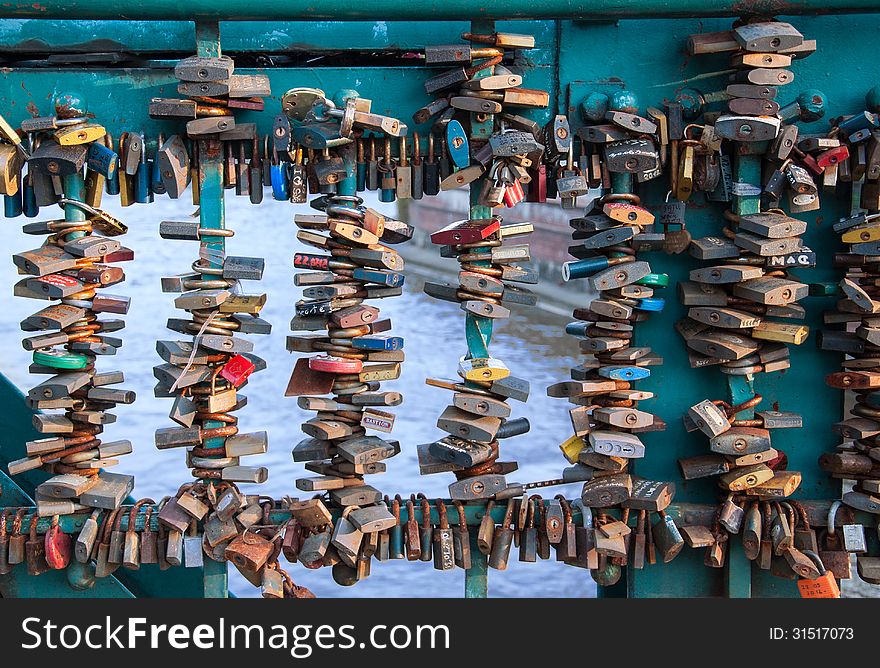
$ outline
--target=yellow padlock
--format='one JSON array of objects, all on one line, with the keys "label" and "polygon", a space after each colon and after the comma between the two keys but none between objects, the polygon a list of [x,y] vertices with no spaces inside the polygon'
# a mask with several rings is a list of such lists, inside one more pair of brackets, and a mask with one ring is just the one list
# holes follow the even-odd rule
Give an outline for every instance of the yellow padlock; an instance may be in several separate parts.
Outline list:
[{"label": "yellow padlock", "polygon": [[458,373],[464,380],[491,382],[505,378],[510,375],[510,371],[502,361],[492,358],[478,358],[466,359],[462,357],[459,362],[458,369]]},{"label": "yellow padlock", "polygon": [[775,322],[765,322],[760,323],[752,328],[752,338],[770,341],[774,341],[798,345],[802,344],[807,338],[809,334],[809,327],[802,325],[794,325]]},{"label": "yellow padlock", "polygon": [[872,226],[870,227],[865,227],[849,230],[844,233],[841,238],[844,243],[856,243],[880,240],[880,226]]},{"label": "yellow padlock", "polygon": [[680,201],[687,201],[693,192],[694,182],[693,177],[695,153],[696,146],[701,145],[696,140],[684,140],[679,142],[681,150],[680,157],[678,163],[678,171],[675,191],[674,196]]},{"label": "yellow padlock", "polygon": [[576,435],[574,435],[562,443],[559,447],[567,461],[572,464],[577,464],[579,460],[579,454],[585,446],[585,444],[582,438]]},{"label": "yellow padlock", "polygon": [[106,129],[101,125],[94,123],[85,123],[81,124],[62,127],[54,132],[54,137],[61,146],[79,145],[101,140],[105,137]]}]

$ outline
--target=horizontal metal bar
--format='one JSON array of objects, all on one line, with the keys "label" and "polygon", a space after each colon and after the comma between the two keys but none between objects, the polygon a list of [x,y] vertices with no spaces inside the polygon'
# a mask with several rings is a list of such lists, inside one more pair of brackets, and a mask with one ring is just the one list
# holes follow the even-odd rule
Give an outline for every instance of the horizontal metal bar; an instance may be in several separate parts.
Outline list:
[{"label": "horizontal metal bar", "polygon": [[873,12],[880,11],[878,0],[674,0],[543,0],[447,0],[435,3],[401,3],[395,0],[338,0],[326,3],[316,3],[310,0],[224,0],[220,2],[213,0],[155,0],[135,4],[128,0],[44,0],[40,2],[11,2],[0,4],[0,18],[54,18],[96,20],[295,20],[299,19],[344,20],[443,20],[548,18],[593,20],[600,19],[666,17],[709,17],[751,15],[787,15]]},{"label": "horizontal metal bar", "polygon": [[[682,503],[669,505],[665,511],[681,526],[711,526],[714,521],[717,505]],[[828,500],[801,500],[812,526],[826,526],[828,512],[832,502]],[[84,511],[59,517],[59,524],[65,533],[78,533],[91,512]],[[482,502],[464,505],[468,525],[475,526],[480,524],[486,508]],[[880,517],[859,511],[855,513],[855,522],[870,527],[877,527]],[[290,511],[278,507],[270,512],[270,521],[275,525],[284,524],[290,517]],[[502,522],[505,514],[507,501],[498,501],[491,512],[496,523]],[[458,514],[451,500],[444,499],[450,526],[458,523]],[[45,533],[51,525],[52,517],[38,518],[37,533]],[[143,531],[146,508],[145,504],[136,518],[135,531]],[[119,529],[127,530],[130,505],[124,505]],[[434,499],[429,499],[432,525],[440,524]],[[22,530],[26,533],[30,525],[30,519],[36,508],[29,507],[23,520]],[[10,506],[7,518],[7,527],[10,532],[16,508]],[[153,531],[158,530],[157,507],[154,505],[151,524]],[[619,509],[594,509],[594,513],[600,511],[619,518]],[[415,520],[421,524],[423,516],[418,502],[414,508]],[[575,523],[581,522],[581,512],[572,507],[572,516]],[[401,505],[401,523],[405,523],[408,518],[406,507]],[[632,512],[630,516],[630,523],[634,525],[638,513]],[[331,509],[335,518],[340,514],[339,509]]]}]

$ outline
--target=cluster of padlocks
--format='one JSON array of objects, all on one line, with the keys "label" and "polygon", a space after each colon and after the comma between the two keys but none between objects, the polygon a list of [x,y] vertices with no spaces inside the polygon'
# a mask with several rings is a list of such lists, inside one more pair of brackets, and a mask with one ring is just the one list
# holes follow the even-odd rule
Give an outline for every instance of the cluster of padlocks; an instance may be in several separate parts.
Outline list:
[{"label": "cluster of padlocks", "polygon": [[[379,318],[379,309],[363,302],[400,296],[404,281],[402,257],[389,246],[409,241],[414,228],[363,206],[360,197],[335,194],[335,180],[318,179],[324,194],[310,203],[322,214],[294,216],[298,240],[327,254],[297,253],[293,260],[296,284],[303,287],[303,299],[297,302],[287,347],[294,352],[320,353],[297,361],[285,394],[298,397],[298,407],[317,414],[301,426],[308,437],[294,446],[292,458],[319,476],[297,479],[296,486],[303,491],[329,492],[329,505],[343,512],[334,527],[329,510],[319,498],[292,505],[295,526],[287,528],[294,533],[304,527],[312,533],[297,543],[297,556],[310,565],[332,565],[335,580],[347,585],[369,575],[370,559],[377,553],[381,536],[398,523],[379,490],[365,483],[365,475],[386,472],[385,460],[400,453],[400,443],[367,434],[367,430],[390,434],[396,416],[385,409],[402,403],[401,393],[381,390],[381,382],[398,379],[404,359],[403,338],[390,335],[391,320]],[[363,98],[348,98],[343,116],[333,115],[334,106],[318,89],[296,89],[284,95],[284,109],[296,109],[291,130],[294,136],[319,130],[328,141],[346,141],[351,149],[352,133],[370,127],[405,128],[397,120],[369,113],[370,101]],[[338,157],[334,179],[346,177],[346,164]],[[335,562],[327,552],[333,549]]]},{"label": "cluster of padlocks", "polygon": [[[450,155],[452,170],[441,177],[440,188],[444,190],[465,186],[486,174],[477,201],[484,216],[454,222],[431,234],[431,243],[440,246],[441,257],[455,258],[459,264],[458,284],[426,282],[424,290],[431,297],[459,304],[465,315],[466,354],[459,358],[458,379],[427,379],[428,385],[453,391],[452,403],[441,413],[436,426],[449,435],[434,442],[417,446],[421,474],[454,472],[457,480],[449,486],[449,495],[456,503],[491,498],[508,489],[505,475],[518,469],[516,462],[501,462],[499,440],[527,433],[530,428],[527,418],[510,418],[508,399],[526,402],[529,392],[528,382],[513,376],[503,361],[491,356],[489,349],[495,323],[510,316],[510,306],[537,304],[536,295],[519,285],[537,282],[536,272],[518,263],[530,261],[529,245],[514,241],[533,232],[531,223],[503,225],[502,216],[492,214],[492,208],[513,207],[526,196],[522,184],[531,181],[527,168],[545,164],[552,156],[539,126],[509,113],[515,107],[547,107],[547,92],[520,88],[523,79],[500,64],[507,50],[534,48],[533,37],[500,33],[481,35],[464,33],[465,41],[489,46],[451,45],[425,48],[427,64],[457,64],[456,68],[425,80],[426,93],[441,95],[412,116],[418,124],[435,117],[432,130],[441,135]],[[491,536],[483,545],[495,569],[507,565],[500,540],[493,552]],[[529,503],[524,500],[521,507],[525,513]],[[566,124],[563,140],[568,139]]]},{"label": "cluster of padlocks", "polygon": [[[54,476],[37,487],[36,511],[4,509],[0,515],[0,574],[25,561],[31,574],[94,562],[94,577],[146,565],[199,567],[207,559],[230,562],[267,597],[309,597],[279,565],[280,556],[311,569],[331,565],[334,581],[347,586],[368,576],[373,558],[431,561],[438,570],[472,567],[468,505],[483,508],[474,543],[494,569],[506,569],[513,545],[524,563],[550,558],[588,570],[601,586],[618,582],[623,568],[670,561],[686,546],[706,549],[706,566],[723,567],[732,535],[739,533],[746,556],[779,577],[801,578],[803,595],[835,595],[837,578],[850,577],[850,553],[860,554],[859,573],[871,583],[880,579],[853,510],[880,514],[876,437],[880,431],[876,342],[878,226],[867,212],[880,209],[880,121],[871,111],[835,120],[827,136],[798,137],[797,119],[818,119],[822,95],[810,91],[785,108],[775,101],[779,88],[795,79],[788,65],[816,46],[787,23],[754,19],[688,39],[692,55],[729,53],[733,74],[725,91],[641,110],[627,91],[587,95],[577,145],[565,114],[542,126],[514,112],[548,107],[548,92],[520,87],[524,78],[512,70],[535,38],[507,33],[463,34],[464,43],[426,48],[425,64],[456,66],[424,82],[433,100],[412,116],[417,125],[434,120],[425,140],[398,119],[372,112],[372,101],[350,94],[333,100],[314,87],[285,92],[271,137],[260,138],[253,123],[235,123],[236,110],[261,111],[270,92],[268,76],[236,74],[230,57],[189,57],[174,67],[182,99],[153,99],[150,117],[187,123],[152,142],[140,133],[122,133],[118,144],[69,97],[57,100],[55,114],[0,127],[1,182],[7,216],[37,216],[40,207],[61,204],[65,219],[25,224],[24,232],[47,237],[43,247],[13,256],[24,279],[15,285],[15,295],[59,301],[22,321],[34,373],[51,376],[27,393],[36,414],[33,426],[48,437],[26,443],[27,457],[9,465],[11,475],[41,468]],[[118,194],[123,205],[191,192],[194,205],[222,194],[201,191],[207,160],[223,185],[259,204],[267,186],[275,199],[310,204],[320,213],[294,216],[298,241],[316,250],[292,258],[304,297],[296,303],[287,350],[307,354],[296,362],[285,394],[316,415],[301,426],[307,437],[293,447],[293,458],[316,476],[297,479],[295,487],[316,497],[277,500],[241,492],[237,483],[261,483],[267,468],[241,465],[240,458],[267,452],[267,432],[239,433],[234,413],[247,403],[240,391],[265,364],[239,334],[270,334],[271,325],[259,317],[266,295],[242,293],[240,281],[261,279],[263,260],[225,254],[231,230],[195,220],[161,222],[160,237],[200,242],[190,272],[161,279],[187,317],[169,319],[168,328],[188,338],[157,342],[156,396],[172,398],[171,427],[156,430],[157,449],[183,447],[194,479],[157,504],[148,498],[123,507],[134,478],[105,471],[132,448],[128,441],[101,443],[101,427],[116,418],[108,409],[134,401],[134,393],[115,388],[123,373],[96,370],[97,356],[115,353],[122,340],[106,335],[125,326],[98,314],[127,312],[128,301],[100,291],[125,279],[114,263],[134,257],[117,239],[127,228],[100,208],[102,193]],[[400,377],[404,342],[369,301],[402,295],[403,259],[393,247],[412,238],[413,226],[374,210],[341,183],[378,193],[381,202],[424,197],[483,178],[470,218],[452,223],[430,235],[443,257],[459,261],[457,283],[425,283],[428,296],[459,304],[465,313],[465,344],[456,379],[427,379],[428,384],[454,393],[436,424],[447,436],[417,447],[421,474],[451,472],[450,501],[391,497],[365,482],[401,450],[401,443],[366,432],[391,433],[401,395],[380,385]],[[521,484],[506,481],[518,463],[500,460],[499,441],[530,431],[527,418],[512,418],[508,399],[526,402],[530,386],[488,352],[494,327],[515,306],[535,306],[529,246],[518,241],[533,231],[532,223],[506,223],[492,210],[554,199],[570,210],[590,194],[585,213],[575,218],[564,281],[584,279],[591,294],[565,331],[577,339],[584,359],[546,393],[569,400],[573,434],[560,448],[570,465],[559,479]],[[834,261],[847,270],[836,311],[826,313],[821,348],[851,355],[828,384],[858,391],[851,417],[834,427],[849,442],[820,461],[831,476],[858,481],[831,510],[826,533],[818,538],[804,505],[789,499],[802,480],[771,442],[771,429],[801,427],[801,416],[778,409],[759,411],[754,377],[789,368],[789,345],[802,345],[809,333],[800,303],[811,288],[791,271],[816,266],[816,255],[800,240],[808,225],[790,215],[818,209],[819,185],[832,190],[840,180],[858,187],[851,216],[834,225],[849,248]],[[718,366],[729,380],[734,400],[699,401],[685,415],[685,428],[708,436],[711,453],[680,460],[684,481],[716,476],[722,499],[709,525],[667,515],[676,484],[637,476],[637,460],[649,454],[638,435],[666,428],[662,419],[639,407],[654,394],[635,388],[663,359],[635,341],[636,325],[666,305],[655,293],[670,282],[639,255],[650,251],[685,252],[705,263],[677,286],[688,316],[677,323],[692,367]],[[753,211],[726,211],[720,234],[692,240],[685,226],[685,203],[697,192],[718,203],[750,195]],[[633,192],[634,185],[658,180],[667,172],[670,191],[656,218]],[[582,482],[580,497],[544,499],[530,490]],[[90,512],[74,542],[60,528],[59,517]],[[734,160],[751,160],[755,185],[732,181]],[[703,113],[703,124],[684,124],[720,98],[728,111]],[[40,517],[54,518],[42,538],[36,529]]]},{"label": "cluster of padlocks", "polygon": [[[779,86],[793,82],[793,73],[783,68],[814,51],[816,45],[787,23],[742,22],[729,33],[693,35],[689,41],[691,53],[735,52],[730,63],[739,69],[728,88],[730,114],[719,115],[708,135],[731,140],[741,156],[758,156],[754,177],[763,185],[752,193],[748,184],[734,184],[741,194],[761,197],[755,211],[727,212],[723,236],[698,239],[691,245],[691,254],[701,260],[721,260],[723,264],[691,271],[690,282],[680,283],[680,295],[690,317],[675,326],[690,348],[691,367],[719,365],[732,384],[744,380],[750,385],[755,373],[780,371],[790,366],[787,345],[801,345],[810,333],[806,326],[768,321],[768,317],[798,320],[806,316],[798,301],[809,295],[835,294],[835,286],[801,283],[791,271],[816,266],[816,254],[798,238],[808,229],[806,223],[786,214],[781,203],[785,198],[790,215],[819,209],[819,188],[833,192],[839,182],[852,183],[854,215],[834,226],[840,232],[868,225],[865,210],[872,210],[872,187],[865,179],[876,115],[868,112],[833,120],[829,134],[800,136],[796,120],[816,121],[825,102],[819,91],[806,91],[784,108],[774,101]],[[824,533],[819,539],[802,504],[789,499],[801,482],[801,473],[787,470],[787,455],[771,446],[770,429],[802,427],[801,415],[776,409],[754,412],[762,397],[750,390],[735,407],[724,401],[704,401],[692,407],[684,418],[687,430],[700,430],[709,437],[712,454],[680,460],[685,479],[716,476],[727,497],[720,507],[712,533],[705,532],[708,565],[722,565],[728,534],[741,534],[744,554],[761,568],[781,577],[799,577],[803,596],[837,595],[836,578],[850,578],[850,554],[858,555],[859,571],[868,582],[876,582],[876,558],[863,556],[867,549],[863,526],[854,522],[852,510],[832,503]],[[839,286],[843,294],[836,313],[826,313],[826,324],[857,322],[871,311],[871,299],[858,283],[866,261],[852,245],[852,254],[835,256],[835,265],[854,268],[856,280],[844,279]],[[866,351],[866,339],[856,334],[832,330],[819,333],[820,348],[853,354]],[[833,476],[851,479],[868,472],[853,465],[851,448],[844,447],[840,453],[824,455],[819,463]],[[843,501],[860,510],[880,509],[865,488],[845,493]],[[858,360],[847,360],[844,372],[828,376],[830,385],[851,390],[849,373],[861,374]],[[844,438],[865,438],[865,423],[858,417],[834,426]],[[843,237],[845,242],[868,241],[857,231]],[[752,142],[768,142],[766,152],[751,150]]]},{"label": "cluster of padlocks", "polygon": [[[825,327],[819,334],[819,345],[822,349],[846,354],[841,371],[827,375],[826,382],[829,386],[854,392],[853,401],[847,401],[848,417],[832,426],[843,441],[834,452],[823,453],[819,460],[819,466],[833,478],[855,481],[853,487],[842,495],[844,510],[851,518],[853,509],[875,514],[880,513],[880,470],[878,466],[876,437],[880,432],[880,418],[874,389],[880,386],[880,374],[876,372],[880,339],[876,334],[880,309],[876,285],[877,275],[878,229],[874,221],[880,203],[878,185],[880,174],[880,120],[875,112],[864,111],[835,121],[826,136],[815,139],[825,150],[839,152],[838,176],[840,181],[849,183],[852,190],[850,214],[832,225],[835,233],[839,233],[846,252],[834,254],[834,266],[846,270],[838,285],[828,285],[828,293],[840,296],[834,308],[822,314]],[[850,522],[839,538],[834,538],[826,549],[856,553],[858,574],[867,581],[876,582],[880,577],[879,559],[868,555],[863,526]],[[849,558],[833,559],[828,567],[836,577],[851,577]],[[865,103],[870,106],[870,92]]]},{"label": "cluster of padlocks", "polygon": [[[32,334],[21,340],[24,349],[33,353],[30,373],[48,377],[27,392],[28,405],[34,410],[33,427],[46,437],[25,443],[26,457],[8,464],[11,476],[39,468],[53,476],[37,487],[37,512],[42,516],[68,514],[91,508],[115,508],[133,489],[134,477],[105,471],[119,464],[118,458],[133,451],[130,441],[101,442],[103,427],[116,421],[112,408],[134,402],[135,392],[115,387],[124,381],[123,372],[98,369],[100,357],[115,355],[123,341],[112,333],[124,329],[125,321],[107,316],[127,313],[129,298],[106,293],[103,289],[123,282],[126,274],[116,263],[133,259],[134,254],[117,239],[128,230],[119,220],[99,210],[103,189],[117,174],[116,156],[106,146],[106,130],[88,119],[75,98],[57,99],[53,116],[28,119],[22,125],[25,141],[8,125],[2,133],[10,142],[3,145],[7,166],[12,172],[3,185],[3,194],[22,205],[11,208],[32,218],[40,208],[58,203],[65,212],[64,219],[25,223],[24,233],[46,238],[41,247],[13,255],[13,263],[24,277],[14,285],[14,296],[55,302],[21,321],[21,330]],[[26,160],[28,173],[22,178],[20,172]],[[85,182],[81,175],[85,165]]]},{"label": "cluster of padlocks", "polygon": [[[635,388],[634,383],[650,376],[650,368],[663,362],[649,347],[634,346],[634,326],[665,306],[663,297],[654,297],[654,289],[668,286],[668,275],[652,273],[649,263],[637,257],[639,251],[662,250],[681,252],[681,237],[688,238],[685,231],[654,232],[655,215],[641,206],[639,197],[629,193],[609,194],[596,199],[586,215],[571,220],[573,244],[568,253],[577,259],[563,264],[563,280],[586,279],[590,293],[597,294],[586,307],[573,310],[574,321],[565,326],[567,335],[577,337],[583,363],[571,369],[571,379],[547,387],[548,396],[566,398],[576,406],[569,411],[574,435],[559,446],[571,466],[562,473],[567,481],[585,480],[580,498],[584,508],[622,508],[623,522],[615,522],[616,533],[605,524],[598,524],[594,549],[590,549],[590,568],[598,571],[604,584],[610,584],[620,576],[620,566],[630,564],[638,570],[655,561],[655,544],[665,563],[675,557],[684,544],[673,521],[664,514],[676,491],[673,483],[653,481],[631,475],[629,463],[645,456],[646,450],[638,434],[666,429],[662,419],[639,409],[641,401],[652,399],[653,393]],[[582,155],[587,155],[586,145],[592,143],[603,150],[593,152],[589,167],[597,174],[652,177],[660,174],[657,125],[639,114],[627,99],[625,111],[607,108],[618,103],[594,98],[595,110],[607,109],[598,122],[579,129]],[[632,510],[638,515],[634,539],[626,522]],[[647,531],[652,532],[651,551],[647,551]],[[650,514],[656,512],[660,518],[652,526]],[[629,152],[630,160],[620,159]]]},{"label": "cluster of padlocks", "polygon": [[[233,236],[233,231],[203,226],[199,220],[160,222],[159,234],[163,239],[200,241],[199,255],[187,273],[161,279],[163,292],[179,293],[174,306],[187,312],[188,318],[169,318],[167,327],[191,339],[158,341],[156,349],[164,363],[154,368],[156,396],[175,399],[168,417],[178,425],[156,430],[155,444],[158,449],[186,448],[186,463],[196,481],[184,485],[158,509],[158,522],[166,536],[160,536],[162,559],[170,565],[200,566],[205,555],[217,561],[230,560],[248,580],[262,588],[263,596],[279,598],[297,591],[278,565],[273,530],[263,526],[263,509],[257,500],[243,496],[234,483],[263,483],[269,474],[265,467],[241,465],[241,458],[266,453],[268,446],[267,432],[240,433],[234,412],[246,405],[246,397],[239,394],[251,374],[267,366],[262,359],[252,354],[253,343],[234,334],[269,334],[272,326],[258,316],[266,300],[265,294],[248,294],[241,291],[242,280],[261,280],[264,264],[262,259],[227,255],[224,239]],[[179,62],[175,68],[179,91],[190,99],[153,101],[150,112],[154,117],[177,118],[190,112],[196,117],[186,122],[186,133],[193,146],[193,156],[232,155],[233,145],[254,132],[235,124],[234,111],[243,99],[249,107],[262,107],[262,98],[270,93],[267,76],[234,75],[234,63],[229,57],[205,58],[192,57]],[[194,202],[199,202],[202,186],[197,172],[190,179],[190,166],[182,138],[174,134],[160,147],[158,161],[170,196],[180,196],[191,180]],[[246,170],[225,168],[222,179],[226,187],[264,189],[261,178],[250,184]]]},{"label": "cluster of padlocks", "polygon": [[693,240],[688,253],[708,265],[691,271],[688,280],[679,284],[680,302],[687,307],[687,317],[675,325],[686,344],[692,368],[716,366],[726,375],[734,398],[743,389],[742,401],[705,400],[691,407],[684,417],[686,431],[702,431],[710,440],[711,454],[682,459],[679,463],[685,480],[714,477],[726,497],[711,528],[690,529],[684,536],[693,547],[707,547],[705,564],[722,568],[729,549],[729,535],[742,533],[744,553],[760,567],[785,577],[819,578],[821,570],[809,555],[817,553],[816,545],[791,538],[804,536],[797,526],[808,519],[798,503],[784,501],[801,485],[801,473],[787,469],[787,456],[772,447],[770,429],[802,427],[801,415],[777,410],[753,411],[763,400],[750,386],[757,374],[778,372],[790,367],[788,345],[800,345],[808,338],[809,328],[796,322],[805,318],[805,309],[797,303],[808,295],[809,287],[791,271],[815,266],[815,254],[799,238],[807,231],[807,223],[790,216],[781,207],[784,198],[791,214],[818,209],[818,188],[808,167],[817,164],[810,154],[815,148],[798,141],[798,125],[784,122],[800,115],[799,109],[783,109],[775,100],[779,89],[795,79],[788,67],[809,45],[793,26],[779,22],[740,22],[729,34],[691,35],[688,46],[694,54],[730,52],[734,71],[727,89],[728,110],[701,126],[687,126],[700,132],[692,139],[687,130],[679,148],[679,170],[672,175],[672,193],[680,200],[688,199],[693,191],[726,189],[723,164],[729,165],[735,154],[740,161],[751,160],[759,186],[735,183],[732,194],[752,195],[751,210],[725,211],[722,234]]}]

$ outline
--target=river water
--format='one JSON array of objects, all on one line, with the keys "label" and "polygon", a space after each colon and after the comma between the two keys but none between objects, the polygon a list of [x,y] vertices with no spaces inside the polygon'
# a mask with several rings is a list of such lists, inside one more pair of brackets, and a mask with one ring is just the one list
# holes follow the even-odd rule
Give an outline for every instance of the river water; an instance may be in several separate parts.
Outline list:
[{"label": "river water", "polygon": [[[116,356],[99,359],[99,369],[125,371],[125,388],[138,392],[135,405],[117,407],[118,422],[106,428],[106,440],[128,438],[135,448],[115,470],[136,475],[135,496],[158,499],[173,492],[189,477],[181,450],[157,451],[153,445],[153,430],[174,424],[167,417],[172,400],[154,398],[152,367],[161,362],[155,351],[155,340],[184,338],[165,328],[166,318],[179,316],[173,306],[174,295],[161,293],[159,276],[185,273],[197,255],[198,243],[160,240],[157,227],[163,219],[182,219],[194,212],[187,199],[174,201],[159,196],[154,204],[120,208],[116,199],[105,201],[105,208],[130,226],[123,243],[135,250],[136,261],[124,264],[127,281],[106,291],[132,297],[126,328],[120,332],[125,344]],[[295,240],[294,212],[311,212],[311,208],[271,200],[268,194],[260,207],[251,206],[245,197],[227,197],[227,225],[237,232],[227,243],[227,254],[266,257],[266,268],[262,282],[244,284],[247,292],[267,292],[268,302],[260,315],[274,325],[270,336],[248,336],[269,368],[252,376],[244,392],[250,403],[238,413],[241,431],[269,431],[269,454],[241,462],[269,467],[269,481],[261,486],[244,485],[247,492],[308,497],[294,487],[294,480],[304,474],[303,465],[292,462],[291,449],[303,436],[298,425],[313,415],[297,409],[295,399],[282,396],[295,358],[285,350],[285,338],[300,290],[293,285],[292,254],[305,248]],[[403,297],[372,302],[394,323],[393,333],[404,337],[407,357],[400,380],[382,386],[404,393],[404,403],[398,408],[393,437],[401,441],[402,453],[388,461],[388,473],[368,477],[368,482],[389,495],[423,491],[429,498],[446,496],[452,474],[419,476],[415,446],[443,436],[434,423],[451,398],[450,392],[425,386],[425,377],[454,377],[458,358],[464,353],[464,314],[457,305],[428,298],[422,291],[425,273],[408,265]],[[566,464],[557,445],[571,434],[565,401],[546,398],[544,387],[567,377],[577,352],[576,342],[562,333],[566,319],[537,308],[513,307],[512,318],[497,325],[491,348],[493,356],[502,359],[516,376],[530,380],[532,391],[527,404],[512,401],[513,417],[528,416],[532,432],[502,442],[502,459],[519,461],[520,469],[507,480],[523,482],[555,478]],[[333,582],[328,568],[312,571],[294,565],[289,570],[294,580],[323,597],[460,597],[463,593],[463,571],[437,572],[427,562],[374,562],[370,578],[350,588],[341,588]],[[543,564],[519,564],[513,551],[509,570],[490,572],[490,595],[501,597],[579,597],[595,595],[595,588],[587,572],[551,561]],[[26,374],[31,355],[21,348],[19,322],[46,304],[40,301],[8,296],[18,276],[10,260],[0,265],[0,280],[6,287],[0,331],[0,371],[25,390],[40,381]],[[8,254],[37,247],[43,239],[21,233],[21,218],[5,221]],[[258,592],[231,569],[231,589],[237,596],[255,596]],[[367,202],[381,211],[396,216],[396,205]],[[578,485],[550,489],[576,497]],[[58,209],[44,210],[39,219],[60,218]],[[458,265],[448,260],[452,272]]]}]

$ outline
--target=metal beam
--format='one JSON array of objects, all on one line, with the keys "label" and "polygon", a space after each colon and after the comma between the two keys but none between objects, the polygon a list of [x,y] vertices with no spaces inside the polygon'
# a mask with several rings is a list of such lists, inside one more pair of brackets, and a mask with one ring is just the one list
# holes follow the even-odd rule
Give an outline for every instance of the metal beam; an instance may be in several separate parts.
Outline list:
[{"label": "metal beam", "polygon": [[266,0],[256,3],[251,0],[189,0],[153,0],[148,3],[133,3],[128,0],[45,0],[41,2],[11,2],[0,5],[0,18],[35,18],[93,20],[264,20],[269,17],[275,20],[321,19],[326,20],[450,20],[541,18],[598,20],[622,18],[705,17],[751,15],[788,15],[879,12],[880,4],[877,0],[640,0],[492,0],[477,3],[472,0],[448,0],[438,3],[400,3],[395,0],[376,0],[366,3],[359,0],[337,0],[331,3],[315,3],[308,0]]},{"label": "metal beam", "polygon": [[[665,510],[679,526],[711,526],[717,510],[717,504],[673,503]],[[827,526],[828,511],[833,500],[799,499],[807,513],[811,526],[816,527]],[[91,512],[84,511],[74,514],[60,516],[59,523],[64,533],[78,533]],[[464,506],[467,524],[471,526],[479,526],[485,513],[486,503],[474,502]],[[855,511],[855,523],[874,529],[878,526],[878,516],[860,511]],[[270,524],[285,524],[291,517],[290,511],[278,505],[270,513]],[[496,502],[490,513],[496,525],[502,522],[506,511],[507,501]],[[52,524],[52,517],[40,517],[37,523],[37,533],[44,534]],[[429,504],[431,525],[440,524],[436,506],[436,500],[430,499]],[[122,506],[123,510],[120,526],[121,531],[127,531],[130,503]],[[145,505],[135,519],[135,531],[144,531]],[[154,506],[150,525],[153,532],[158,530],[158,506]],[[11,533],[14,514],[18,507],[9,505],[7,528]],[[28,510],[23,519],[23,526],[28,527],[35,508],[27,506]],[[420,505],[414,507],[414,516],[420,524],[423,517]],[[576,525],[581,521],[581,512],[573,507],[572,518]],[[620,509],[602,509],[610,516],[620,517]],[[401,526],[408,520],[407,508],[401,507]],[[342,513],[334,507],[331,511],[335,518]],[[450,499],[442,499],[450,508],[454,502]],[[634,514],[630,521],[634,525],[636,520]],[[545,505],[550,501],[545,499]]]}]

